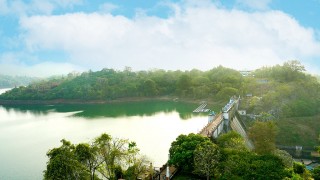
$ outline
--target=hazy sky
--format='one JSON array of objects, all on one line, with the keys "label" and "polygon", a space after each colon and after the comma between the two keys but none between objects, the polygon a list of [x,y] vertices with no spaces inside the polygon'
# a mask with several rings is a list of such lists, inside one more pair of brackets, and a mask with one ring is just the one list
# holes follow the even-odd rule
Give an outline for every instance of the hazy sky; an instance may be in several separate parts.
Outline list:
[{"label": "hazy sky", "polygon": [[288,60],[299,60],[312,73],[320,72],[320,0],[195,0],[106,0],[0,0],[0,74],[38,76],[45,76],[66,73],[73,71],[101,70],[103,68],[112,68],[121,70],[128,66],[135,70],[149,70],[154,68],[170,70],[190,70],[194,68],[202,70],[208,70],[219,65],[241,70],[249,70],[265,66],[280,64]]}]

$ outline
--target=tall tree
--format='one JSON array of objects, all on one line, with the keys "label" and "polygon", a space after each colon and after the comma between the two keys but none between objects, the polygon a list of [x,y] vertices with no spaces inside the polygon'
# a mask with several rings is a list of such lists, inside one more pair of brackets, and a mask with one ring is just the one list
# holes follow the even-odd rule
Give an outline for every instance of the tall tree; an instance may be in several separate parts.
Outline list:
[{"label": "tall tree", "polygon": [[207,141],[203,142],[197,146],[194,152],[194,164],[195,170],[193,171],[197,174],[206,176],[207,180],[209,180],[211,176],[213,176],[216,170],[220,157],[220,152],[219,147],[211,142],[210,142]]},{"label": "tall tree", "polygon": [[79,143],[75,148],[75,155],[76,159],[84,165],[89,173],[90,173],[90,179],[93,180],[95,179],[95,173],[96,171],[103,162],[98,156],[98,147],[94,145],[94,144],[90,146],[89,144],[85,143]]},{"label": "tall tree", "polygon": [[277,132],[277,128],[274,122],[270,121],[264,122],[256,121],[253,126],[249,129],[249,134],[248,132],[249,137],[253,142],[254,146],[254,150],[259,154],[269,154],[273,152],[276,148],[275,144],[275,140]]},{"label": "tall tree", "polygon": [[220,135],[217,139],[217,144],[222,148],[232,149],[243,150],[247,150],[246,145],[245,147],[245,142],[242,136],[236,132],[235,131],[231,131],[225,134]]},{"label": "tall tree", "polygon": [[44,172],[44,179],[49,180],[66,180],[81,179],[85,179],[89,178],[89,175],[85,169],[85,167],[78,161],[77,160],[74,154],[75,146],[69,142],[63,139],[62,141],[61,139],[62,144],[60,147],[52,149],[47,154],[48,158],[49,156],[49,161],[48,161],[46,170]]},{"label": "tall tree", "polygon": [[170,154],[170,157],[169,164],[172,164],[179,168],[180,168],[184,171],[188,172],[192,172],[194,169],[194,152],[198,144],[202,143],[203,142],[210,142],[209,138],[201,136],[201,135],[191,133],[188,135],[179,135],[176,139],[176,140],[171,143],[171,146],[169,150]]},{"label": "tall tree", "polygon": [[123,161],[125,156],[127,153],[127,146],[128,142],[127,140],[119,139],[112,139],[110,135],[106,134],[102,134],[102,135],[97,138],[96,137],[95,143],[99,150],[99,155],[103,162],[103,168],[100,168],[99,171],[103,176],[109,179],[115,179],[116,177],[116,170],[117,164],[121,165],[122,161]]}]

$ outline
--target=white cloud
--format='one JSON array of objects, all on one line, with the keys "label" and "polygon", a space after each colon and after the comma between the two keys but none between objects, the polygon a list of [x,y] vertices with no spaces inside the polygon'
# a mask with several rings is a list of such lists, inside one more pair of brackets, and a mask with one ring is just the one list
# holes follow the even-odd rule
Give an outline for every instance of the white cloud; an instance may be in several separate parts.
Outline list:
[{"label": "white cloud", "polygon": [[154,68],[173,69],[189,69],[196,68],[206,70],[218,65],[239,69],[252,69],[267,65],[272,65],[284,62],[289,59],[298,59],[302,61],[311,57],[320,57],[320,43],[315,38],[315,33],[312,29],[302,27],[295,19],[284,13],[277,11],[268,11],[251,13],[238,10],[231,10],[221,9],[210,3],[199,4],[195,3],[188,3],[180,5],[175,5],[176,13],[166,19],[146,16],[136,16],[133,20],[125,17],[94,13],[89,14],[81,13],[68,14],[57,16],[34,16],[21,19],[21,28],[25,31],[24,40],[29,51],[35,53],[45,50],[62,51],[70,56],[70,61],[65,63],[75,64],[96,70],[106,67],[121,69],[126,66],[130,66],[137,70]]},{"label": "white cloud", "polygon": [[[85,69],[76,65],[66,62],[60,62],[40,61],[36,57],[22,53],[10,52],[8,52],[0,55],[0,70],[1,74],[10,75],[30,76],[37,77],[46,77],[54,75],[61,75],[66,74],[73,71],[77,71],[80,72],[85,70]],[[28,59],[29,63],[20,60],[23,59]]]}]

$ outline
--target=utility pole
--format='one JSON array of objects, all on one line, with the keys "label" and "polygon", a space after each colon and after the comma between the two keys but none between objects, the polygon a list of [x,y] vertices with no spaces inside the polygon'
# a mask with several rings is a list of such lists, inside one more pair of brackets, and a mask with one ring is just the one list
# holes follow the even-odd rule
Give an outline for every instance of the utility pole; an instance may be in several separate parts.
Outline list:
[{"label": "utility pole", "polygon": [[169,165],[170,153],[169,155],[168,153],[168,159],[166,171],[166,180],[169,180],[170,178],[170,173],[169,170],[170,172]]}]

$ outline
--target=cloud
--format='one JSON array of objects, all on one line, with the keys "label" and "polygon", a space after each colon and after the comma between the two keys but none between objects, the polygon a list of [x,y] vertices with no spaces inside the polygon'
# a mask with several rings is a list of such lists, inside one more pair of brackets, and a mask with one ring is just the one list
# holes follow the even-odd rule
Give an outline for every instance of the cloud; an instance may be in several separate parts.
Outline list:
[{"label": "cloud", "polygon": [[269,9],[269,4],[273,1],[271,0],[236,0],[236,4],[240,5],[241,6],[247,7],[251,9],[264,10]]},{"label": "cloud", "polygon": [[83,71],[83,69],[79,68],[72,64],[66,63],[43,62],[42,62],[40,63],[35,65],[29,66],[22,64],[1,64],[0,70],[1,74],[12,75],[12,76],[17,75],[21,76],[40,77],[47,77],[55,75],[60,75],[65,74],[68,72],[78,71],[79,72]]},{"label": "cloud", "polygon": [[100,6],[99,8],[102,13],[110,13],[115,10],[119,8],[117,5],[110,3],[105,3],[101,5]]},{"label": "cloud", "polygon": [[44,51],[59,51],[68,54],[69,60],[63,63],[71,65],[70,67],[83,67],[88,69],[99,70],[105,67],[118,69],[122,69],[126,66],[130,66],[135,70],[155,68],[170,69],[198,69],[207,70],[219,65],[237,69],[254,69],[266,65],[272,65],[282,63],[287,60],[296,59],[303,61],[311,58],[320,57],[320,43],[315,37],[314,29],[302,27],[293,17],[279,11],[247,12],[240,10],[229,10],[218,7],[208,1],[200,4],[195,1],[189,1],[185,3],[172,5],[175,9],[173,14],[167,18],[143,15],[138,15],[131,19],[119,15],[92,13],[74,13],[59,15],[41,15],[21,18],[20,27],[24,32],[21,36],[27,51],[33,54],[40,54]]},{"label": "cloud", "polygon": [[5,0],[0,0],[0,16],[2,14],[6,14],[8,12],[8,8],[7,1]]},{"label": "cloud", "polygon": [[82,3],[82,0],[49,0],[45,1],[41,0],[33,0],[29,1],[21,0],[0,0],[0,14],[4,15],[8,15],[9,14],[18,16],[18,17],[31,15],[38,14],[51,14],[55,9],[62,8],[71,8],[75,5],[78,5]]},{"label": "cloud", "polygon": [[[83,68],[73,64],[66,62],[59,62],[41,61],[36,57],[34,56],[22,53],[12,52],[8,52],[0,55],[0,70],[1,74],[10,75],[14,76],[15,75],[23,76],[42,77],[49,77],[47,76],[66,74],[73,71],[77,71],[80,72],[85,70]],[[25,62],[20,60],[23,59],[28,59],[29,62]]]}]

